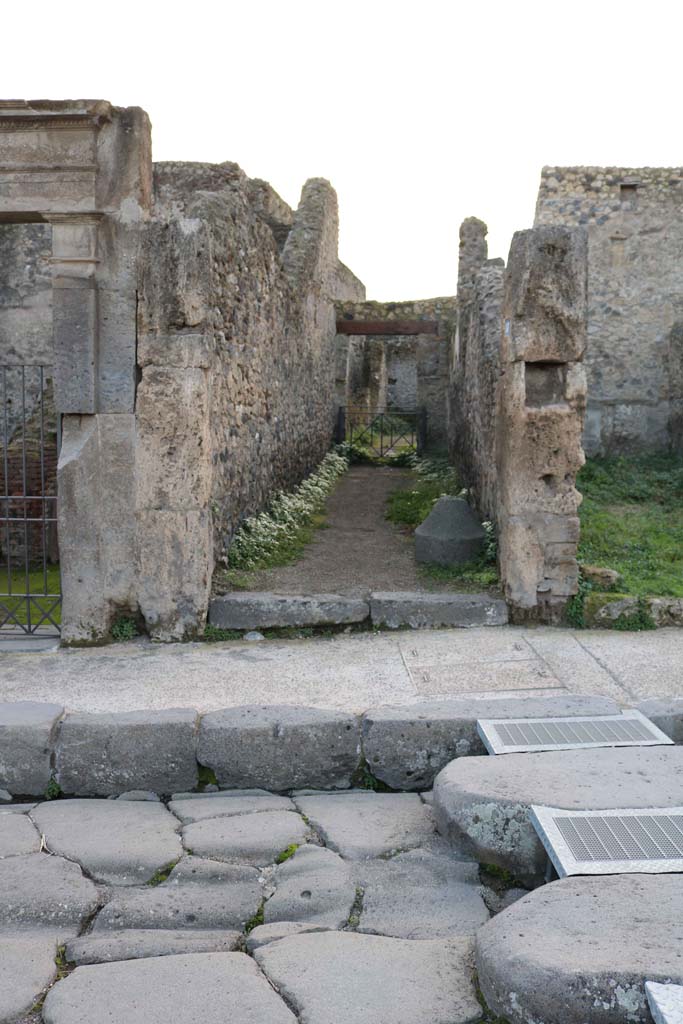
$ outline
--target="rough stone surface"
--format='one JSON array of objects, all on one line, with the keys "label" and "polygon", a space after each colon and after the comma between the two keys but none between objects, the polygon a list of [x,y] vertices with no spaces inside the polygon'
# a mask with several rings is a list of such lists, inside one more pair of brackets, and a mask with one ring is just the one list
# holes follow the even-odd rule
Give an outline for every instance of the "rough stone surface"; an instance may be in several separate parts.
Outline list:
[{"label": "rough stone surface", "polygon": [[12,794],[21,795],[43,795],[51,777],[51,757],[57,724],[63,712],[63,708],[55,704],[17,701],[0,704],[0,784]]},{"label": "rough stone surface", "polygon": [[177,1024],[224,1024],[227,1019],[233,1024],[296,1024],[295,1017],[264,979],[251,959],[243,953],[206,953],[183,956],[167,956],[80,967],[49,991],[43,1010],[44,1024],[167,1024],[170,1020]]},{"label": "rough stone surface", "polygon": [[457,1024],[479,1020],[482,1010],[476,999],[468,965],[469,943],[461,940],[415,942],[360,934],[326,932],[319,934],[298,935],[265,945],[255,951],[256,960],[283,996],[307,1024],[386,1024]]},{"label": "rough stone surface", "polygon": [[444,496],[437,500],[428,516],[415,530],[415,557],[419,563],[434,563],[444,566],[456,565],[475,560],[481,554],[486,538],[486,534],[478,518],[466,500],[458,497]]},{"label": "rough stone surface", "polygon": [[31,1009],[40,995],[53,982],[57,972],[55,963],[58,941],[54,933],[48,930],[27,928],[8,930],[0,926],[0,1023],[8,1024],[17,1020]]},{"label": "rough stone surface", "polygon": [[597,590],[608,590],[617,588],[622,581],[620,574],[615,570],[598,566],[588,565],[582,564],[580,568],[583,578],[594,585]]},{"label": "rough stone surface", "polygon": [[40,837],[35,827],[29,818],[24,815],[12,814],[0,819],[0,858],[36,852],[40,850]]},{"label": "rough stone surface", "polygon": [[287,811],[273,811],[261,813],[206,819],[183,827],[183,841],[185,848],[200,856],[218,860],[264,866],[272,863],[278,855],[290,845],[304,843],[308,835],[308,828],[298,814]]},{"label": "rough stone surface", "polygon": [[0,804],[11,803],[12,799],[12,794],[8,791],[4,789],[0,789]]},{"label": "rough stone surface", "polygon": [[182,859],[172,870],[167,880],[156,886],[117,891],[99,914],[94,924],[93,935],[102,931],[145,930],[241,930],[258,909],[261,893],[257,870],[246,866],[226,864],[189,856]]},{"label": "rough stone surface", "polygon": [[94,964],[151,957],[212,952],[231,952],[238,948],[241,938],[240,931],[218,930],[213,931],[184,928],[171,930],[157,929],[116,931],[90,934],[67,941],[65,954],[67,962],[79,965]]},{"label": "rough stone surface", "polygon": [[293,921],[279,921],[268,924],[258,926],[249,933],[246,942],[247,950],[252,953],[261,946],[289,936],[312,932],[329,930],[316,924]]},{"label": "rough stone surface", "polygon": [[62,723],[57,747],[56,777],[64,793],[79,796],[105,796],[130,790],[135,783],[137,789],[147,789],[157,793],[171,793],[176,789],[191,788],[197,784],[196,739],[198,716],[194,709],[178,709],[159,711],[145,711],[95,715],[83,714],[68,714]]},{"label": "rough stone surface", "polygon": [[485,754],[486,750],[477,732],[476,720],[487,718],[533,718],[617,714],[620,707],[607,697],[568,695],[555,697],[526,697],[485,699],[467,698],[374,708],[364,714],[362,720],[362,745],[364,755],[373,774],[392,788],[402,790],[420,790],[431,785],[437,773],[456,757]]},{"label": "rough stone surface", "polygon": [[45,835],[48,849],[78,862],[95,879],[115,885],[132,885],[146,882],[160,869],[178,860],[183,851],[177,831],[178,823],[162,804],[111,800],[91,800],[73,799],[41,804],[31,814],[41,833]]},{"label": "rough stone surface", "polygon": [[83,875],[78,865],[62,858],[39,853],[34,853],[23,856],[8,857],[0,861],[0,926],[4,928],[46,928],[56,935],[74,935],[82,922],[95,911],[98,903],[97,891],[93,883]]},{"label": "rough stone surface", "polygon": [[529,805],[536,804],[572,809],[598,809],[679,806],[683,792],[683,747],[671,746],[642,748],[599,748],[459,759],[448,766],[438,775],[434,785],[434,812],[439,830],[453,842],[473,855],[480,862],[497,864],[508,869],[522,880],[537,881],[543,877],[546,860],[545,851],[529,819]]},{"label": "rough stone surface", "polygon": [[197,755],[200,763],[213,769],[221,786],[240,788],[259,786],[278,791],[300,787],[333,788],[348,788],[359,759],[358,719],[348,713],[284,705],[265,706],[247,706],[214,712],[204,715],[201,720]]},{"label": "rough stone surface", "polygon": [[287,921],[292,922],[302,922],[322,928],[338,929],[347,923],[356,895],[354,882],[348,865],[333,851],[306,844],[297,850],[294,855],[277,868],[274,876],[275,892],[265,904],[264,913],[265,924]]},{"label": "rough stone surface", "polygon": [[587,330],[590,341],[585,358],[589,392],[584,443],[588,455],[673,449],[681,451],[683,420],[683,376],[680,371],[683,346],[680,306],[683,282],[677,254],[681,245],[680,194],[681,168],[551,167],[542,169],[536,211],[535,224],[585,225],[589,236]]},{"label": "rough stone surface", "polygon": [[419,850],[412,850],[387,860],[366,861],[356,867],[355,876],[364,891],[359,931],[406,939],[432,939],[474,935],[477,929],[488,920],[489,915],[479,890],[478,867],[473,863],[460,863],[449,857]]},{"label": "rough stone surface", "polygon": [[683,698],[652,698],[637,704],[637,709],[640,711],[677,744],[683,744]]},{"label": "rough stone surface", "polygon": [[296,804],[322,837],[327,845],[346,859],[355,860],[380,856],[423,845],[434,837],[434,827],[430,811],[416,794],[383,794],[365,791],[355,791],[351,793],[294,795]]},{"label": "rough stone surface", "polygon": [[508,618],[507,606],[504,601],[485,594],[439,594],[375,592],[370,596],[371,617],[374,625],[395,628],[406,626],[417,628],[448,626],[461,627],[506,625]]},{"label": "rough stone surface", "polygon": [[[169,809],[184,825],[210,818],[225,817],[250,813],[260,813],[265,811],[294,810],[294,805],[289,798],[257,791],[248,791],[236,790],[215,792],[207,795],[197,794],[188,794],[181,798],[177,797],[168,804]],[[195,798],[187,800],[187,795]]]},{"label": "rough stone surface", "polygon": [[277,627],[345,624],[361,622],[369,617],[369,607],[367,601],[357,598],[326,594],[299,596],[255,592],[251,593],[229,593],[216,598],[211,602],[209,616],[211,624],[220,628],[252,630]]},{"label": "rough stone surface", "polygon": [[148,790],[131,790],[120,794],[117,798],[124,801],[139,802],[160,802],[160,797],[155,793]]},{"label": "rough stone surface", "polygon": [[478,932],[476,957],[479,981],[490,1010],[515,1024],[527,1024],[531,1020],[555,1024],[583,1024],[587,1019],[598,1024],[647,1024],[651,1021],[644,986],[646,980],[683,983],[683,969],[680,953],[683,943],[683,878],[679,875],[622,875],[597,878],[567,878],[543,887],[514,904]]}]

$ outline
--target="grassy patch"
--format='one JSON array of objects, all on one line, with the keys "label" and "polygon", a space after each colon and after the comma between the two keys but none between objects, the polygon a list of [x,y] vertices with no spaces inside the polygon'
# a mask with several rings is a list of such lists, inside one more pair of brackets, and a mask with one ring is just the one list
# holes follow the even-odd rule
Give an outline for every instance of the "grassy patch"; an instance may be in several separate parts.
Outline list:
[{"label": "grassy patch", "polygon": [[135,620],[126,616],[118,616],[113,623],[110,630],[112,638],[115,642],[124,642],[132,640],[140,634]]},{"label": "grassy patch", "polygon": [[64,794],[54,775],[52,775],[47,785],[44,796],[45,796],[45,800],[51,800],[58,799]]},{"label": "grassy patch", "polygon": [[248,934],[255,928],[264,924],[264,917],[265,899],[263,899],[254,915],[246,922],[245,929],[245,933]]},{"label": "grassy patch", "polygon": [[203,788],[208,785],[218,785],[218,781],[214,770],[204,765],[198,764],[198,783],[201,788]]},{"label": "grassy patch", "polygon": [[420,566],[420,572],[424,577],[438,582],[451,584],[455,589],[474,592],[493,587],[497,587],[499,582],[496,565],[489,562],[485,555],[479,560],[454,566],[442,566],[435,564],[428,564]]},{"label": "grassy patch", "polygon": [[147,886],[155,887],[166,881],[178,861],[176,860],[162,868],[157,870],[151,878],[146,883]]},{"label": "grassy patch", "polygon": [[208,624],[205,627],[202,639],[207,642],[220,642],[237,640],[241,639],[243,635],[243,631],[225,629]]},{"label": "grassy patch", "polygon": [[299,844],[289,844],[275,859],[275,864],[281,864],[293,857],[299,847]]},{"label": "grassy patch", "polygon": [[409,488],[397,490],[389,497],[386,518],[399,525],[403,525],[415,529],[429,514],[434,504],[440,496],[457,494],[460,489],[456,473],[446,460],[440,459],[413,460],[413,467],[416,474],[415,483]]},{"label": "grassy patch", "polygon": [[[23,625],[27,625],[26,601],[20,596],[27,593],[25,570],[13,570],[9,575],[6,569],[0,570],[0,592],[7,593],[10,589],[15,597],[7,598],[2,598],[3,605],[7,606],[18,622]],[[28,593],[39,594],[46,588],[48,594],[57,596],[60,592],[60,571],[58,565],[48,565],[45,578],[42,569],[31,571],[28,577]],[[46,598],[37,597],[38,605],[32,601],[31,612],[31,623],[38,621],[41,617],[39,606],[48,609],[51,601],[50,596]],[[61,621],[61,608],[59,605],[49,613],[58,625]],[[49,626],[50,622],[46,620],[44,624]]]},{"label": "grassy patch", "polygon": [[579,474],[576,485],[585,498],[580,509],[581,527],[579,560],[586,564],[608,567],[619,572],[623,581],[620,587],[627,595],[644,596],[683,597],[683,460],[673,455],[645,456],[589,459]]}]

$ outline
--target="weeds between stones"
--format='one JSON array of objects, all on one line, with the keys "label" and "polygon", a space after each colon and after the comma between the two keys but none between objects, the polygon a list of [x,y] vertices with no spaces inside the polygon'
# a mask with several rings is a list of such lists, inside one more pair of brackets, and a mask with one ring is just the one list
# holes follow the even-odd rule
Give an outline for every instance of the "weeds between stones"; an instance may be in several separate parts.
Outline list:
[{"label": "weeds between stones", "polygon": [[275,859],[275,864],[278,865],[283,863],[290,859],[295,854],[298,849],[300,844],[289,844]]},{"label": "weeds between stones", "polygon": [[157,870],[154,874],[145,884],[148,886],[155,887],[166,881],[174,868],[178,864],[179,859],[174,860],[176,861],[171,862],[164,867]]},{"label": "weeds between stones", "polygon": [[264,924],[264,912],[266,900],[262,899],[258,908],[254,915],[246,922],[244,931],[247,936],[254,928]]}]

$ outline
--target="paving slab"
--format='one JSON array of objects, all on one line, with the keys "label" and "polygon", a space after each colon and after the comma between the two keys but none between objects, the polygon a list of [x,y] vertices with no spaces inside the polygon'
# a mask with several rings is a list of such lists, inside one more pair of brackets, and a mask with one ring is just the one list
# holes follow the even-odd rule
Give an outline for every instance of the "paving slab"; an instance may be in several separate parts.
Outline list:
[{"label": "paving slab", "polygon": [[211,713],[201,717],[197,756],[200,763],[214,770],[220,785],[226,788],[263,787],[269,790],[280,791],[309,786],[320,788],[348,788],[359,761],[359,723],[355,716],[339,712],[283,705],[259,706],[250,705]]},{"label": "paving slab", "polygon": [[417,942],[344,932],[294,935],[258,948],[253,955],[269,979],[306,1024],[462,1024],[480,1019],[482,1012],[475,995],[469,964],[470,944],[467,940],[450,940]]},{"label": "paving slab", "polygon": [[683,798],[683,747],[668,747],[598,748],[531,753],[508,754],[503,757],[458,758],[437,775],[434,786],[434,812],[439,830],[455,844],[481,862],[496,864],[509,870],[523,881],[532,884],[543,877],[547,855],[529,819],[530,804],[548,805],[569,809],[600,809],[680,806]]},{"label": "paving slab", "polygon": [[594,878],[567,878],[542,887],[512,905],[477,932],[476,959],[480,985],[490,1010],[515,1024],[527,1024],[532,1020],[552,1024],[649,1024],[650,1018],[644,986],[646,980],[683,983],[683,875],[623,875]]},{"label": "paving slab", "polygon": [[586,630],[577,635],[581,645],[619,684],[629,696],[631,703],[651,696],[666,697],[681,697],[680,665],[683,658],[683,630],[673,628],[641,632],[624,632],[620,634],[610,630]]},{"label": "paving slab", "polygon": [[483,699],[471,698],[421,702],[417,704],[372,708],[362,717],[362,746],[364,755],[373,774],[392,788],[403,790],[421,790],[431,785],[438,772],[457,756],[484,755],[486,750],[477,732],[477,720],[487,718],[541,718],[545,717],[617,714],[620,709],[614,701],[606,697],[565,694],[553,697],[529,697]]},{"label": "paving slab", "polygon": [[279,921],[258,926],[251,930],[246,939],[246,948],[252,954],[256,948],[292,935],[318,932],[330,930],[322,926],[308,922],[292,921]]},{"label": "paving slab", "polygon": [[44,990],[53,982],[57,972],[55,961],[58,943],[56,935],[48,929],[10,929],[0,926],[0,1024],[8,1024],[17,1020],[31,1009]]},{"label": "paving slab", "polygon": [[84,920],[94,912],[99,904],[97,890],[92,881],[85,877],[78,865],[62,858],[41,853],[33,853],[25,855],[10,857],[0,860],[0,928],[46,928],[56,935],[74,935]]},{"label": "paving slab", "polygon": [[64,710],[62,705],[19,700],[15,702],[0,703],[0,786],[15,795],[43,795],[51,777],[51,759],[58,722]]},{"label": "paving slab", "polygon": [[180,838],[176,833],[180,823],[161,803],[93,799],[56,800],[38,805],[31,814],[40,832],[45,835],[48,849],[76,861],[96,880],[115,885],[133,885],[149,881],[157,871],[178,860],[183,854]]},{"label": "paving slab", "polygon": [[190,794],[197,799],[188,799],[184,797],[174,799],[168,805],[169,810],[184,824],[211,818],[281,810],[295,810],[293,802],[288,798],[263,791],[254,795],[253,791],[245,795],[242,790],[213,793],[204,795]]},{"label": "paving slab", "polygon": [[387,860],[363,861],[355,867],[355,877],[364,891],[360,921],[357,931],[406,939],[430,939],[473,936],[477,929],[488,920],[489,914],[480,892],[477,864],[461,863],[448,857],[421,850],[412,850]]},{"label": "paving slab", "polygon": [[144,930],[157,929],[242,930],[247,922],[256,912],[261,901],[262,893],[257,870],[243,865],[227,864],[195,857],[185,857],[172,870],[167,880],[155,886],[117,890],[95,919],[93,935],[103,931]]},{"label": "paving slab", "polygon": [[66,960],[77,965],[84,965],[161,956],[213,952],[232,952],[238,948],[242,939],[241,931],[219,930],[194,930],[185,929],[136,929],[107,932],[98,932],[70,940],[66,945]]},{"label": "paving slab", "polygon": [[13,814],[4,816],[0,815],[0,858],[40,851],[40,836],[31,820],[26,815]]},{"label": "paving slab", "polygon": [[64,794],[79,796],[105,796],[122,793],[134,788],[167,795],[178,789],[189,789],[197,785],[196,738],[198,716],[194,709],[170,708],[162,711],[138,711],[98,714],[75,713],[67,714],[61,725],[56,751],[56,778]]},{"label": "paving slab", "polygon": [[225,629],[250,630],[295,626],[337,625],[362,622],[369,617],[369,604],[364,598],[331,594],[286,595],[266,592],[241,592],[222,595],[210,601],[209,622],[214,626]]},{"label": "paving slab", "polygon": [[196,856],[263,867],[274,862],[277,856],[292,844],[301,844],[307,841],[309,830],[299,814],[288,811],[273,811],[207,819],[183,826],[183,842],[186,850],[192,851]]},{"label": "paving slab", "polygon": [[339,855],[330,850],[310,845],[299,847],[292,857],[276,868],[274,878],[275,892],[266,903],[264,909],[264,920],[266,924],[285,921],[302,922],[332,929],[341,928],[347,923],[356,895],[356,887],[349,867]]},{"label": "paving slab", "polygon": [[44,1024],[170,1024],[226,1024],[265,1024],[296,1024],[296,1018],[263,977],[251,958],[245,954],[220,952],[150,958],[79,967],[67,978],[57,983],[48,993],[43,1010]]},{"label": "paving slab", "polygon": [[426,844],[434,838],[435,829],[430,809],[422,802],[417,794],[385,794],[366,791],[354,791],[349,793],[294,795],[295,803],[321,836],[328,847],[350,860],[383,856]]},{"label": "paving slab", "polygon": [[370,612],[373,625],[393,629],[408,626],[412,628],[494,626],[502,626],[508,622],[508,609],[505,600],[485,594],[428,594],[413,592],[372,592],[370,600]]}]

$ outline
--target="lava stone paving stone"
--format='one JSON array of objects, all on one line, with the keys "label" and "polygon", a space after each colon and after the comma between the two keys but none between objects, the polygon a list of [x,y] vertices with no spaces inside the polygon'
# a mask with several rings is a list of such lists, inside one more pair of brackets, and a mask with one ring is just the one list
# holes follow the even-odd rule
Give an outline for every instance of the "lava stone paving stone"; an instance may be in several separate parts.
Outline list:
[{"label": "lava stone paving stone", "polygon": [[274,879],[276,890],[264,906],[264,923],[288,921],[305,923],[333,929],[342,927],[347,923],[356,895],[356,888],[348,865],[333,851],[310,845],[299,848],[294,855],[276,869]]},{"label": "lava stone paving stone", "polygon": [[295,794],[295,801],[301,812],[307,817],[329,847],[350,860],[377,857],[423,845],[433,839],[435,830],[430,809],[422,802],[417,794],[380,794],[368,791],[354,791],[331,794]]},{"label": "lava stone paving stone", "polygon": [[305,843],[310,831],[299,814],[288,811],[272,811],[226,817],[210,818],[187,825],[183,829],[183,842],[186,849],[201,857],[209,857],[219,860],[263,866],[273,863],[278,855],[291,845]]}]

